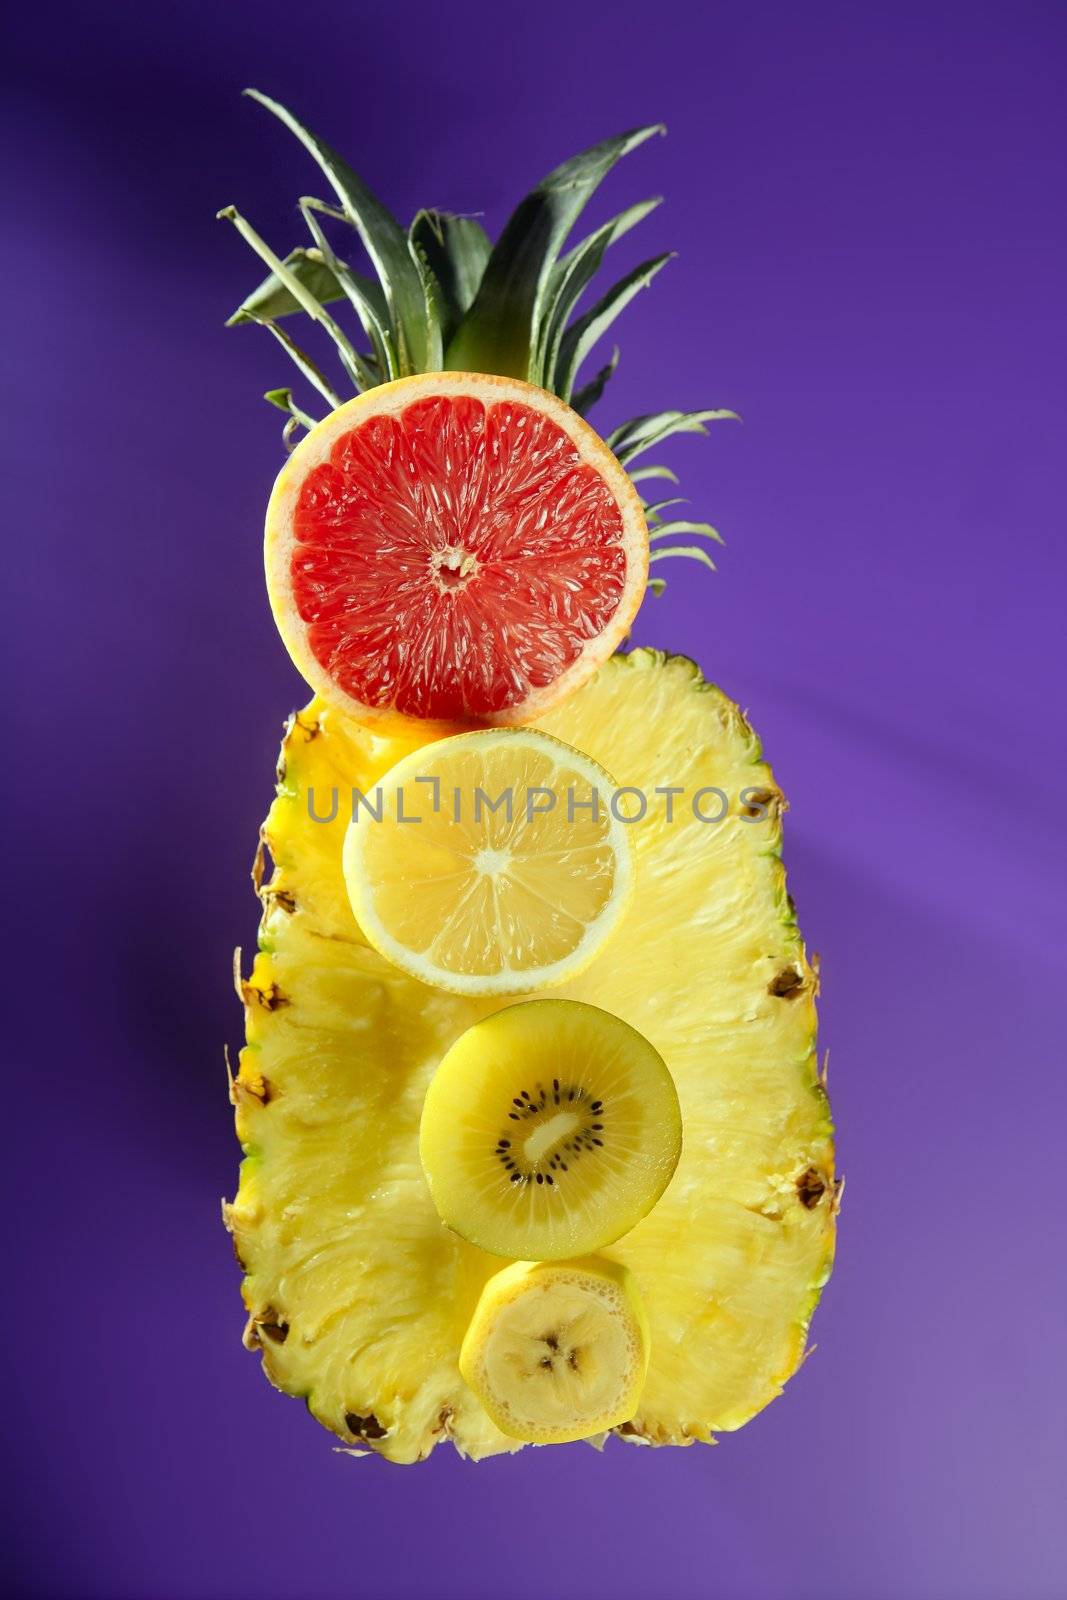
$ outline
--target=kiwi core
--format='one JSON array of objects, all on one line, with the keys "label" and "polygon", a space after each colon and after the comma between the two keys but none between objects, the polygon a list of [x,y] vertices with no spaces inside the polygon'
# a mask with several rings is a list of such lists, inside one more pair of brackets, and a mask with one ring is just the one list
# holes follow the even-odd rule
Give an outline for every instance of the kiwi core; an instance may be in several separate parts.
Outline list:
[{"label": "kiwi core", "polygon": [[566,1140],[581,1123],[581,1118],[572,1112],[560,1111],[536,1128],[525,1141],[524,1152],[527,1161],[532,1165],[536,1165],[547,1155],[554,1153],[554,1148]]},{"label": "kiwi core", "polygon": [[602,1100],[593,1100],[583,1087],[553,1079],[551,1089],[536,1081],[532,1095],[526,1088],[513,1098],[507,1116],[510,1122],[523,1125],[498,1138],[494,1153],[502,1168],[504,1177],[513,1184],[535,1184],[554,1188],[582,1154],[604,1146],[604,1106]]}]

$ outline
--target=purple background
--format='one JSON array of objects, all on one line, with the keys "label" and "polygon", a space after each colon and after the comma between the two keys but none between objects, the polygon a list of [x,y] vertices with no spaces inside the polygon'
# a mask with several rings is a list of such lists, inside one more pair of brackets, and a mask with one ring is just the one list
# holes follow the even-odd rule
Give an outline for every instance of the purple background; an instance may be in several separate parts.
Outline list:
[{"label": "purple background", "polygon": [[[1049,1598],[1067,1593],[1063,1494],[1064,1296],[1063,808],[1064,40],[1063,5],[533,5],[157,4],[143,7],[26,6],[6,34],[12,172],[4,209],[4,513],[9,593],[5,904],[7,1014],[4,1105],[12,1238],[4,1262],[8,1540],[14,1593],[75,1597],[689,1596]],[[792,802],[786,853],[806,935],[825,960],[824,1032],[848,1192],[836,1275],[814,1325],[819,1353],[768,1412],[711,1451],[543,1451],[473,1467],[442,1451],[418,1471],[340,1457],[299,1405],[273,1394],[240,1343],[238,1276],[217,1212],[237,1170],[221,1051],[241,1030],[227,975],[232,944],[254,942],[255,911],[246,876],[283,716],[303,693],[270,624],[259,568],[262,506],[279,461],[278,428],[258,394],[290,376],[265,334],[221,327],[257,267],[214,210],[233,200],[281,247],[297,241],[296,195],[320,187],[307,158],[239,89],[247,81],[282,98],[337,143],[405,218],[420,203],[485,210],[490,226],[555,161],[608,132],[663,116],[672,135],[628,158],[591,217],[660,190],[670,203],[616,252],[619,268],[669,243],[680,257],[622,324],[623,363],[599,423],[667,405],[733,405],[746,421],[669,452],[696,506],[728,534],[718,578],[683,565],[636,635],[692,654],[751,711]]]}]

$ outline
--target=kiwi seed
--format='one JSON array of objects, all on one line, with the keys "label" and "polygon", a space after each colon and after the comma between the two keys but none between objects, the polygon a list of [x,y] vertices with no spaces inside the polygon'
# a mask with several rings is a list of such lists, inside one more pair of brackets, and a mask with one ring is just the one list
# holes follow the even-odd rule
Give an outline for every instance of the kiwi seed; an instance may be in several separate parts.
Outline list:
[{"label": "kiwi seed", "polygon": [[[605,1131],[603,1100],[592,1097],[579,1083],[571,1083],[555,1078],[549,1090],[538,1080],[532,1094],[525,1088],[512,1098],[510,1110],[506,1114],[509,1121],[527,1125],[522,1143],[501,1133],[494,1152],[508,1181],[513,1183],[555,1186],[570,1169],[568,1162],[577,1162],[583,1153],[604,1147],[602,1135]],[[549,1134],[542,1149],[531,1160],[527,1154],[530,1138],[540,1130],[548,1130],[557,1118],[566,1118],[569,1114],[579,1120],[571,1122],[554,1137]]]}]

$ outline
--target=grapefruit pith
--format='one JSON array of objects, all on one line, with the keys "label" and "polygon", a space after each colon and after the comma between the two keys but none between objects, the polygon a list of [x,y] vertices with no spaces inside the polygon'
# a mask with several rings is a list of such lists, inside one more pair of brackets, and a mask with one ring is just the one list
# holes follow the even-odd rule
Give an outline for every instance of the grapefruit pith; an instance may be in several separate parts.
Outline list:
[{"label": "grapefruit pith", "polygon": [[622,465],[590,426],[557,397],[519,380],[453,371],[421,375],[374,388],[337,409],[305,437],[277,478],[267,511],[265,558],[269,596],[281,636],[300,671],[317,692],[364,723],[411,720],[449,725],[524,724],[579,687],[622,642],[645,591],[649,541],[641,502]]}]

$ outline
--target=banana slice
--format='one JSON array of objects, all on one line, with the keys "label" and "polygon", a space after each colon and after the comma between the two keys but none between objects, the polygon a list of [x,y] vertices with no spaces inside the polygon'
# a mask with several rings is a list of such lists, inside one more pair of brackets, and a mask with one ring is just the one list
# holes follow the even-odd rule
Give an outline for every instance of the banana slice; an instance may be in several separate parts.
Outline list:
[{"label": "banana slice", "polygon": [[557,1262],[517,1262],[493,1276],[486,1285],[463,1342],[459,1364],[463,1377],[501,1432],[529,1442],[560,1443],[585,1438],[629,1421],[636,1413],[650,1357],[648,1324],[633,1276],[622,1265],[596,1256]]}]

